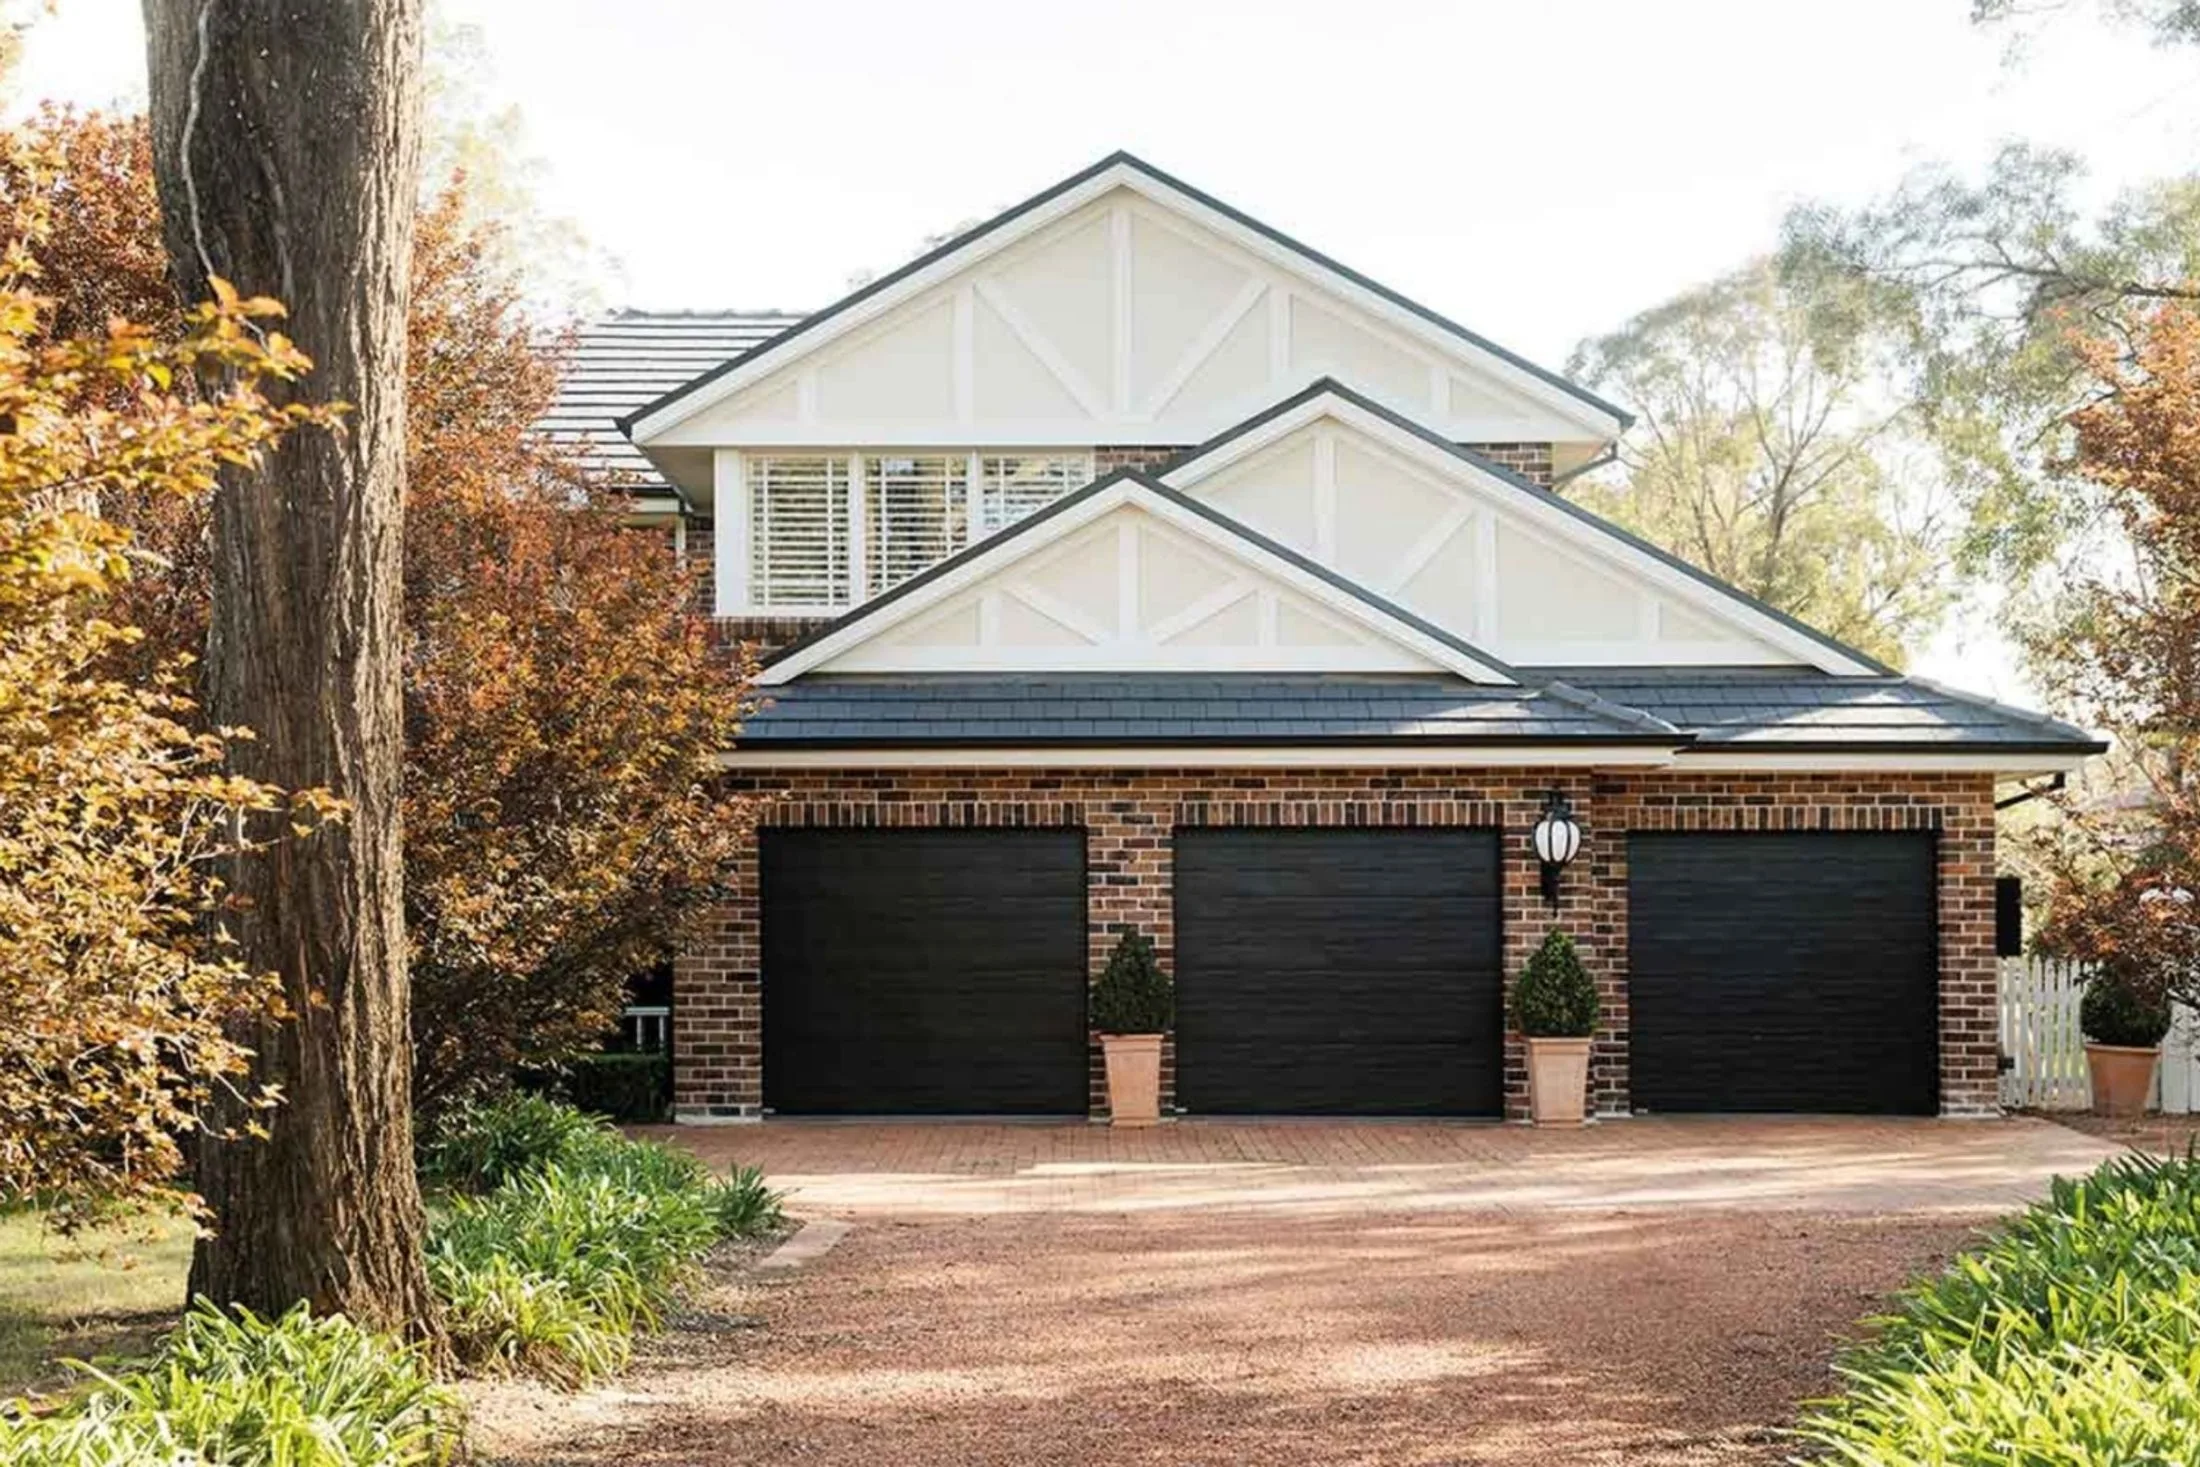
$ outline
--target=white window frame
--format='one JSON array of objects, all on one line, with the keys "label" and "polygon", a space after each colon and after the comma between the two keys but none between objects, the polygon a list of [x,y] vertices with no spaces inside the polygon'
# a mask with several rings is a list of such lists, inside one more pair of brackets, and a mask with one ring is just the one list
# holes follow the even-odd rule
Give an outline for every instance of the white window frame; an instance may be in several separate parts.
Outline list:
[{"label": "white window frame", "polygon": [[990,446],[965,449],[878,447],[805,450],[775,447],[756,451],[759,456],[779,459],[844,458],[850,485],[848,500],[848,602],[786,605],[757,602],[751,599],[752,527],[748,491],[747,452],[735,448],[714,451],[714,612],[721,617],[836,617],[869,599],[870,559],[867,537],[870,491],[865,461],[874,458],[964,458],[962,542],[950,555],[995,535],[1008,526],[994,524],[985,503],[984,459],[1039,457],[1071,460],[1080,465],[1063,493],[1071,493],[1093,479],[1098,450],[1040,446],[1027,448]]}]

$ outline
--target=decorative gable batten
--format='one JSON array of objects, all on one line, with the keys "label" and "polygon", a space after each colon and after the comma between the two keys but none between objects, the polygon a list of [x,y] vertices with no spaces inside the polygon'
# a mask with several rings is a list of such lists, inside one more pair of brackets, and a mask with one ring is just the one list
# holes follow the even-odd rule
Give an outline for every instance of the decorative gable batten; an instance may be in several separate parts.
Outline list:
[{"label": "decorative gable batten", "polygon": [[[779,369],[766,362],[728,392],[636,436],[647,446],[810,446],[827,443],[923,446],[980,442],[1026,446],[1201,442],[1318,376],[1335,375],[1458,441],[1596,443],[1609,435],[1507,381],[1495,360],[1465,347],[1441,348],[1289,262],[1294,256],[1132,173],[1105,192],[989,250],[855,322],[828,321]],[[783,395],[790,374],[798,385],[792,412]]]},{"label": "decorative gable batten", "polygon": [[1446,445],[1327,389],[1303,394],[1167,474],[1169,483],[1514,665],[1817,665],[1829,671],[1869,671],[1868,667],[1708,581],[1673,566],[1535,489],[1498,477]]},{"label": "decorative gable batten", "polygon": [[1439,671],[1440,665],[1367,627],[1357,626],[1307,596],[1132,506],[1125,507],[823,662],[821,672],[1030,671],[1101,670]]}]

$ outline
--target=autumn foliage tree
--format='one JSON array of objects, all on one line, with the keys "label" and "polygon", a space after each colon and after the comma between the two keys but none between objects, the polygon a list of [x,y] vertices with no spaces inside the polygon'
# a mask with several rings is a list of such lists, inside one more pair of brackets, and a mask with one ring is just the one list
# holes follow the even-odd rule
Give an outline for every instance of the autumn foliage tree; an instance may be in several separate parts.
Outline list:
[{"label": "autumn foliage tree", "polygon": [[2064,802],[2064,817],[2044,838],[2053,879],[2042,943],[2052,951],[2110,966],[2187,1001],[2200,1001],[2200,310],[2176,302],[2134,316],[2120,339],[2090,339],[2080,349],[2100,391],[2071,421],[2075,447],[2070,469],[2094,486],[2114,520],[2119,552],[2067,586],[2051,617],[2032,629],[2026,649],[2058,699],[2112,731],[2143,800],[2094,794]]},{"label": "autumn foliage tree", "polygon": [[[416,1096],[425,1106],[594,1047],[615,1022],[628,977],[660,958],[711,898],[716,872],[743,830],[746,807],[712,792],[711,759],[737,731],[746,670],[710,644],[692,572],[678,564],[662,534],[628,525],[622,491],[528,431],[558,389],[558,342],[528,312],[494,224],[477,223],[462,178],[452,178],[425,203],[415,235],[407,419],[404,713],[405,903],[412,958]],[[141,121],[54,111],[31,126],[67,163],[45,186],[70,228],[61,308],[91,317],[118,299],[176,314],[152,235],[152,183]],[[126,586],[128,613],[152,632],[130,662],[143,675],[161,650],[197,648],[205,635],[206,579],[204,507],[177,503],[130,515],[167,569]]]},{"label": "autumn foliage tree", "polygon": [[42,1197],[70,1219],[95,1206],[173,1196],[187,1138],[218,1093],[230,1092],[250,1110],[272,1099],[245,1080],[250,1058],[231,1026],[279,1011],[279,989],[239,961],[227,940],[223,864],[248,853],[238,829],[247,815],[318,815],[326,806],[230,774],[229,749],[244,733],[197,728],[182,657],[156,660],[135,680],[113,676],[114,656],[141,635],[115,614],[116,594],[140,569],[130,530],[98,508],[125,501],[201,513],[220,466],[253,461],[287,431],[324,420],[323,413],[271,404],[265,386],[294,379],[309,365],[274,327],[275,303],[242,299],[217,280],[217,300],[180,311],[168,303],[163,331],[125,320],[126,289],[101,313],[74,312],[48,291],[53,260],[69,250],[68,221],[53,206],[67,159],[36,132],[0,139],[0,1194]]}]

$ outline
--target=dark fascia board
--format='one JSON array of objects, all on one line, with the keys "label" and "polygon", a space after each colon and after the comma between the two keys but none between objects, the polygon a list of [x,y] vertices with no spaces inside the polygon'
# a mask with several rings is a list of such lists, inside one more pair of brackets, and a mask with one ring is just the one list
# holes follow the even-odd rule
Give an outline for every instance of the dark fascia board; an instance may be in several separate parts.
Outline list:
[{"label": "dark fascia board", "polygon": [[1615,419],[1621,432],[1634,425],[1633,415],[1554,372],[1540,366],[1168,174],[1128,152],[1119,150],[1011,207],[668,392],[615,420],[622,433],[631,437],[632,425],[692,394],[721,377],[771,353],[852,308],[1118,166],[1127,167],[1254,232],[1297,255],[1556,388]]},{"label": "dark fascia board", "polygon": [[1262,535],[1225,514],[1166,485],[1145,472],[1124,467],[1113,471],[985,540],[976,543],[838,617],[826,625],[768,655],[760,665],[768,667],[838,633],[925,586],[1013,540],[1032,533],[1056,517],[1118,483],[1128,480],[1179,508],[1192,513],[1303,572],[1309,573],[1399,622],[1529,689],[1543,686],[1447,630],[1378,595],[1328,567]]},{"label": "dark fascia board", "polygon": [[1887,676],[1901,676],[1895,669],[1843,643],[1508,468],[1429,429],[1331,377],[1324,376],[1281,401],[1156,467],[1152,472],[1165,477],[1312,400],[1329,394],[1369,413],[1646,554],[1670,568],[1745,605],[1825,647]]}]

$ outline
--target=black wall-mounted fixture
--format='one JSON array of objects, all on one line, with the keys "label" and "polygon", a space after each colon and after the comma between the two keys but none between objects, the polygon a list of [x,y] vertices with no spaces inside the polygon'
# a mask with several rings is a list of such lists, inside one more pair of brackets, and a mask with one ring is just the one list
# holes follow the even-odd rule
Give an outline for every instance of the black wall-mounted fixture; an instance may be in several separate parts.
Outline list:
[{"label": "black wall-mounted fixture", "polygon": [[1582,837],[1568,800],[1562,790],[1552,789],[1546,793],[1543,814],[1531,833],[1531,844],[1540,864],[1541,892],[1547,904],[1555,908],[1558,902],[1561,870],[1579,853]]},{"label": "black wall-mounted fixture", "polygon": [[2013,874],[1996,877],[1995,886],[1996,912],[1995,935],[1996,952],[1999,957],[2018,956],[2023,953],[2023,906],[2021,878]]}]

